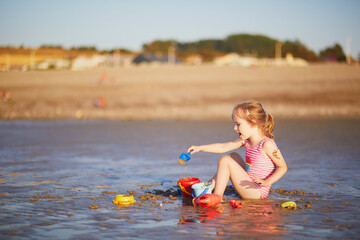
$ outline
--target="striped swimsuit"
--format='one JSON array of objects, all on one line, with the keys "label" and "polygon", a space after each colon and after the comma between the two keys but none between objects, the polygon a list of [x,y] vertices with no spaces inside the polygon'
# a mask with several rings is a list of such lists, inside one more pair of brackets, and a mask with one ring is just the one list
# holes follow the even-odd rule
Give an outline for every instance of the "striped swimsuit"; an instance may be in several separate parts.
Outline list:
[{"label": "striped swimsuit", "polygon": [[[251,179],[257,178],[265,180],[274,173],[276,167],[272,160],[267,156],[262,153],[262,148],[264,143],[268,140],[274,141],[269,138],[265,138],[256,146],[252,148],[249,148],[249,140],[245,140],[245,146],[246,150],[245,154],[246,158],[246,167],[245,169]],[[261,194],[261,198],[266,198],[270,190],[271,186],[262,186],[256,183],[260,190]]]}]

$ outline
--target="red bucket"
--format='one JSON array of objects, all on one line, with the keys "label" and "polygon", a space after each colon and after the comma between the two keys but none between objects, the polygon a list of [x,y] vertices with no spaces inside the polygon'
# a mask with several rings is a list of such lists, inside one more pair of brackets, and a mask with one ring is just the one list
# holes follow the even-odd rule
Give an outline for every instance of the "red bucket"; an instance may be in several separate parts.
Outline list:
[{"label": "red bucket", "polygon": [[183,197],[190,198],[192,198],[192,189],[191,187],[193,184],[200,183],[200,179],[196,178],[184,178],[177,181],[179,186]]}]

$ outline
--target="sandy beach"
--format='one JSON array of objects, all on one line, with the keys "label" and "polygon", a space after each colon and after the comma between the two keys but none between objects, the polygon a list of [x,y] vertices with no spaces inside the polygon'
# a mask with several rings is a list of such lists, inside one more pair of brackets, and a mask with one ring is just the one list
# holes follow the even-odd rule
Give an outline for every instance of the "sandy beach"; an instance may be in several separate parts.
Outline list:
[{"label": "sandy beach", "polygon": [[254,99],[262,102],[265,109],[276,117],[293,118],[304,117],[360,117],[360,67],[341,64],[316,64],[305,67],[258,67],[248,68],[236,66],[226,66],[220,67],[211,65],[193,66],[136,66],[125,68],[99,68],[81,71],[72,71],[68,70],[56,71],[6,72],[0,73],[0,90],[10,92],[11,96],[10,100],[0,100],[0,119],[108,119],[131,120],[168,119],[215,119],[220,120],[229,119],[233,107],[236,103],[249,99]]}]

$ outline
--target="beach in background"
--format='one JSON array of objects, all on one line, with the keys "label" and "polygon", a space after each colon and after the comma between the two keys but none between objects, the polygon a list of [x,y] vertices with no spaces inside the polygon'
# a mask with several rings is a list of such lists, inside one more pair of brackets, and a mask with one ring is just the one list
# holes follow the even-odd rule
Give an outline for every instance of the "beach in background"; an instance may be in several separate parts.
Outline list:
[{"label": "beach in background", "polygon": [[199,66],[171,65],[164,65],[144,65],[128,67],[103,67],[80,71],[61,70],[57,71],[4,72],[0,73],[0,87],[3,99],[0,103],[0,119],[107,119],[130,120],[171,119],[223,120],[230,118],[232,108],[237,103],[251,98],[262,102],[265,109],[276,117],[296,118],[301,117],[360,117],[360,67],[346,64],[312,64],[306,67],[277,66],[253,67],[204,65]]}]

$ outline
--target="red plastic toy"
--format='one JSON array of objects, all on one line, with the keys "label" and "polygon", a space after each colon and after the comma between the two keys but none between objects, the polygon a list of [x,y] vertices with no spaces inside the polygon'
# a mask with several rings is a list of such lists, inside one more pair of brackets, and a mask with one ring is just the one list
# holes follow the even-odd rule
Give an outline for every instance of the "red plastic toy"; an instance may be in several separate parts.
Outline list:
[{"label": "red plastic toy", "polygon": [[235,208],[241,208],[242,204],[240,201],[236,200],[230,200],[230,204]]},{"label": "red plastic toy", "polygon": [[221,203],[221,197],[219,195],[215,194],[204,194],[198,198],[194,198],[192,201],[194,206],[198,206],[197,205],[204,207],[209,207],[214,206],[220,203]]},{"label": "red plastic toy", "polygon": [[185,178],[178,180],[178,186],[179,186],[183,197],[190,198],[192,198],[192,188],[191,186],[196,183],[200,183],[201,182],[200,179],[196,178]]}]

